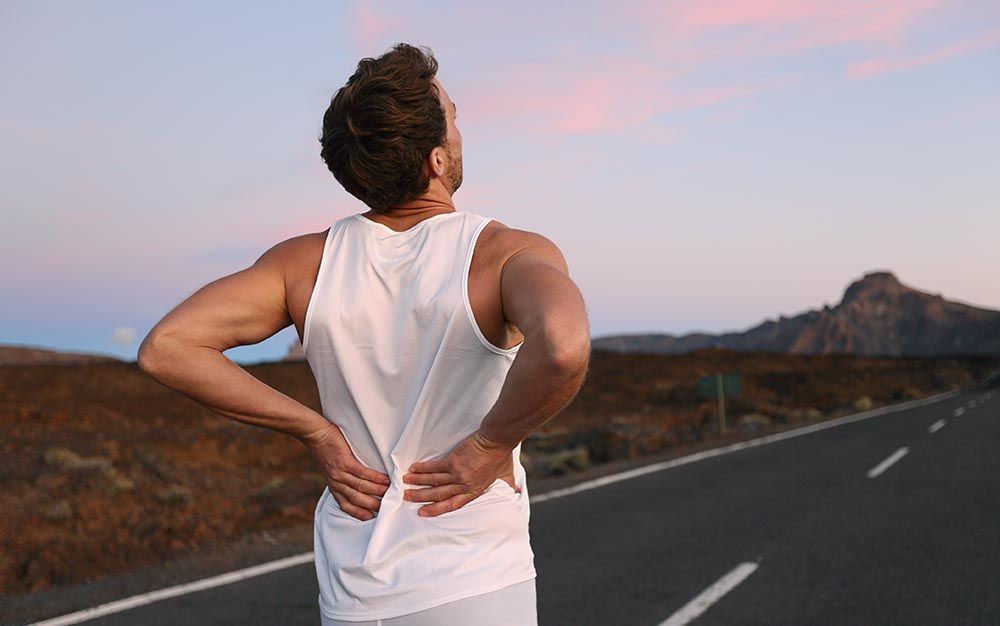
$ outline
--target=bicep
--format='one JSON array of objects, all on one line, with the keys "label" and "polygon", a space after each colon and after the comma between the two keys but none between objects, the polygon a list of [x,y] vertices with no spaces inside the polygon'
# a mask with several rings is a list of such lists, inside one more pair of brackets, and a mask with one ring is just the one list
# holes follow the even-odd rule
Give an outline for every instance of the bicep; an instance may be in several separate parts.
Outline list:
[{"label": "bicep", "polygon": [[265,253],[251,266],[211,282],[199,289],[168,313],[149,333],[149,337],[169,338],[172,343],[214,348],[223,351],[236,346],[256,344],[292,324],[287,308],[284,273],[280,244]]}]

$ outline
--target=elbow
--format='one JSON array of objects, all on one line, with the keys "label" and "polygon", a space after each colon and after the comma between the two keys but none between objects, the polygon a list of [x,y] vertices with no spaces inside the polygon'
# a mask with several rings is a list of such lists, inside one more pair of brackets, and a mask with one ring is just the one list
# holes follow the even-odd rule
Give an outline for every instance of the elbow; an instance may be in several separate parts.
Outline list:
[{"label": "elbow", "polygon": [[155,378],[155,374],[159,371],[164,359],[165,347],[164,349],[165,337],[162,333],[154,329],[143,340],[138,350],[137,357],[137,365],[140,370],[150,376]]},{"label": "elbow", "polygon": [[564,332],[550,339],[547,343],[550,347],[550,358],[555,369],[568,374],[577,376],[585,373],[589,366],[591,351],[591,342],[588,328],[583,327],[569,332]]},{"label": "elbow", "polygon": [[152,375],[156,358],[154,354],[154,350],[149,336],[147,336],[140,346],[137,355],[137,366],[142,372],[148,375]]}]

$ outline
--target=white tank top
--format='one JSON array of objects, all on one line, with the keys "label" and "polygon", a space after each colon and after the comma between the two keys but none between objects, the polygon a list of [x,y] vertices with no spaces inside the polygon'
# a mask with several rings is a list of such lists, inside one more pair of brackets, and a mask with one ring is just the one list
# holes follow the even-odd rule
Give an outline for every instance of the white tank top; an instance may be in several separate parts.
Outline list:
[{"label": "white tank top", "polygon": [[464,211],[432,215],[402,233],[355,213],[331,225],[304,321],[303,350],[318,384],[323,416],[339,426],[361,464],[388,474],[391,483],[374,518],[363,522],[343,511],[326,487],[315,508],[314,545],[321,611],[330,618],[345,620],[388,619],[535,578],[534,555],[529,542],[529,495],[519,444],[512,452],[515,477],[520,493],[499,477],[482,495],[459,509],[438,516],[420,517],[416,511],[427,503],[402,501],[403,476],[414,461],[441,459],[476,428],[495,402],[520,344],[506,350],[489,343],[477,325],[468,296],[468,275],[476,239],[491,218]]}]

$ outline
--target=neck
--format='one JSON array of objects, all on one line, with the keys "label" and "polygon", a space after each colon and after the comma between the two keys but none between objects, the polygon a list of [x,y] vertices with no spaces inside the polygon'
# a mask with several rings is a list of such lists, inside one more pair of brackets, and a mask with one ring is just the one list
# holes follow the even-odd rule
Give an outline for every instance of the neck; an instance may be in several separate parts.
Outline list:
[{"label": "neck", "polygon": [[373,214],[390,218],[406,218],[418,216],[428,216],[439,213],[454,212],[456,208],[451,197],[440,184],[432,182],[428,192],[411,201],[399,204],[382,211],[369,211],[366,215]]}]

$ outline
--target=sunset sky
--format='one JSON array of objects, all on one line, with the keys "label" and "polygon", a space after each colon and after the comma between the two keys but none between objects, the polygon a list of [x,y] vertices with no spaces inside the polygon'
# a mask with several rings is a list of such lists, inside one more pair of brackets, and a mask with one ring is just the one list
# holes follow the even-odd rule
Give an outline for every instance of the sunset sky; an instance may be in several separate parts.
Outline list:
[{"label": "sunset sky", "polygon": [[[274,243],[298,234],[323,230],[338,218],[368,209],[338,185],[318,155],[322,112],[363,56],[377,56],[399,41],[430,47],[441,64],[439,78],[455,102],[464,142],[464,183],[454,198],[457,208],[491,216],[511,226],[543,233],[561,247],[588,304],[592,333],[732,331],[838,302],[846,285],[872,270],[890,270],[907,285],[980,307],[1000,308],[1000,1],[814,1],[526,3],[11,2],[0,4],[0,209],[2,214],[0,342],[134,357],[142,337],[167,311],[207,282],[247,267]],[[240,363],[280,358],[296,336],[291,326],[261,344],[227,352]]]}]

